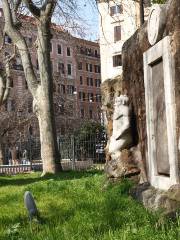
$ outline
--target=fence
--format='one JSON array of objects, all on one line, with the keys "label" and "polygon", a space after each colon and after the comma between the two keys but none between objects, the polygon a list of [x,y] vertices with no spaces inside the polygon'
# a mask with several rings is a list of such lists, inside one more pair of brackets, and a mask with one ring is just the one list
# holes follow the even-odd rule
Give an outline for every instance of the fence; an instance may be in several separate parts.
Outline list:
[{"label": "fence", "polygon": [[[73,169],[79,170],[88,169],[92,167],[95,167],[99,169],[103,168],[105,161],[105,154],[104,149],[106,145],[107,138],[105,133],[99,133],[97,134],[82,134],[77,136],[73,135],[67,136],[61,136],[57,138],[58,146],[60,152],[61,158],[62,168],[65,170]],[[4,152],[5,166],[1,167],[0,173],[7,170],[7,165],[11,165],[9,171],[20,172],[26,171],[25,168],[30,169],[30,163],[35,165],[41,163],[41,157],[40,153],[41,147],[39,138],[31,138],[26,141],[21,141],[17,142],[17,146],[19,150],[20,162],[25,163],[24,168],[20,165],[18,165],[19,168],[12,166],[10,161],[9,150],[9,146],[4,146]],[[27,159],[24,159],[23,153],[26,149],[27,155]],[[6,170],[1,170],[5,168]]]},{"label": "fence", "polygon": [[40,171],[38,170],[42,170],[42,163],[37,164],[37,163],[35,164],[31,164],[33,165],[28,164],[16,165],[1,165],[0,168],[0,174],[8,174],[10,175],[20,173],[24,173],[29,172],[33,170]]}]

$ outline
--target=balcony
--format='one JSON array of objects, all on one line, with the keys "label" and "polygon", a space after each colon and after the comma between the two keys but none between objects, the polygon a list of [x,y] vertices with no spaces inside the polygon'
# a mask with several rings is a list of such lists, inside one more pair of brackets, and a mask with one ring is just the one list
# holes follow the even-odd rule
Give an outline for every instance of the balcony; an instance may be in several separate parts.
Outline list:
[{"label": "balcony", "polygon": [[83,48],[78,48],[78,54],[88,56],[86,57],[91,57],[95,58],[100,59],[100,54],[98,54],[92,51],[87,50],[89,49]]}]

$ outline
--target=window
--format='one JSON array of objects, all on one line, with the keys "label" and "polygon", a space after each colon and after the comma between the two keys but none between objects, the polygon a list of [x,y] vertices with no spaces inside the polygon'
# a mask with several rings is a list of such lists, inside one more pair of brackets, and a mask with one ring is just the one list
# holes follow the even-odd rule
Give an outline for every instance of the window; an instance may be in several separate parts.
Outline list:
[{"label": "window", "polygon": [[57,50],[58,54],[59,54],[63,53],[61,51],[61,45],[58,44],[57,46]]},{"label": "window", "polygon": [[78,70],[82,70],[83,69],[83,65],[82,62],[79,62],[78,65]]},{"label": "window", "polygon": [[72,73],[72,65],[71,64],[67,64],[67,67],[68,75],[71,75]]},{"label": "window", "polygon": [[88,87],[90,85],[90,81],[88,76],[87,78],[87,85]]},{"label": "window", "polygon": [[79,98],[81,101],[85,101],[85,93],[83,92],[79,92]]},{"label": "window", "polygon": [[52,52],[52,43],[50,41],[50,52]]},{"label": "window", "polygon": [[5,37],[4,41],[5,39],[5,44],[11,44],[12,42],[11,38],[6,34],[5,33]]},{"label": "window", "polygon": [[91,108],[89,111],[89,116],[91,120],[93,117],[93,112]]},{"label": "window", "polygon": [[101,102],[101,95],[100,94],[96,94],[96,102]]},{"label": "window", "polygon": [[73,95],[74,91],[74,86],[72,85],[67,85],[67,94],[72,95]]},{"label": "window", "polygon": [[84,118],[84,111],[83,107],[80,111],[80,115],[82,115],[79,117]]},{"label": "window", "polygon": [[93,78],[90,78],[90,85],[93,86]]},{"label": "window", "polygon": [[10,86],[12,89],[14,85],[13,82],[13,78],[10,78]]},{"label": "window", "polygon": [[62,102],[59,106],[60,113],[63,114],[64,114],[65,110],[64,104]]},{"label": "window", "polygon": [[98,57],[98,52],[99,51],[95,50],[95,57]]},{"label": "window", "polygon": [[118,54],[120,55],[117,55],[113,56],[113,67],[122,66],[122,55]]},{"label": "window", "polygon": [[100,66],[98,65],[94,65],[94,69],[95,73],[100,73]]},{"label": "window", "polygon": [[80,85],[83,85],[83,78],[84,77],[80,76]]},{"label": "window", "polygon": [[91,56],[92,56],[92,49],[91,48],[87,48],[85,49],[86,55]]},{"label": "window", "polygon": [[64,63],[60,63],[59,61],[58,66],[58,72],[62,74],[66,73],[65,72],[64,65]]},{"label": "window", "polygon": [[59,87],[58,92],[64,94],[65,94],[65,85],[64,84],[60,84]]},{"label": "window", "polygon": [[90,102],[94,102],[94,94],[92,93],[88,93],[88,101]]},{"label": "window", "polygon": [[90,64],[89,69],[91,73],[92,71],[92,64]]},{"label": "window", "polygon": [[92,64],[86,63],[86,71],[88,71],[92,72],[93,71]]},{"label": "window", "polygon": [[121,40],[121,26],[115,26],[114,29],[114,42],[116,42],[120,40]]},{"label": "window", "polygon": [[100,79],[95,79],[95,85],[96,87],[100,87],[101,81]]},{"label": "window", "polygon": [[71,54],[70,47],[67,47],[67,56],[71,56]]},{"label": "window", "polygon": [[111,6],[110,9],[110,16],[114,16],[116,14],[122,14],[123,12],[123,6],[121,5],[113,5],[115,6]]}]

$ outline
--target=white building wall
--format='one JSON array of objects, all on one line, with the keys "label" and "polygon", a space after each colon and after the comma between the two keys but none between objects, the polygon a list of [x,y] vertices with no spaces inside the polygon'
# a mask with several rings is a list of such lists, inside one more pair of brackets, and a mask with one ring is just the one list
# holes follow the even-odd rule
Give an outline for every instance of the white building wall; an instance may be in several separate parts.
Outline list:
[{"label": "white building wall", "polygon": [[[121,54],[123,43],[134,33],[137,28],[137,20],[136,22],[137,17],[136,15],[137,11],[137,7],[136,3],[132,0],[112,0],[107,3],[103,1],[99,2],[98,6],[100,14],[100,41],[101,63],[101,70],[102,82],[109,78],[113,78],[122,73],[122,66],[113,67],[113,56],[116,55]],[[110,7],[116,4],[122,4],[123,8],[123,13],[114,15],[115,16],[110,16]],[[117,42],[114,41],[114,27],[120,25],[121,25],[121,40]]]}]

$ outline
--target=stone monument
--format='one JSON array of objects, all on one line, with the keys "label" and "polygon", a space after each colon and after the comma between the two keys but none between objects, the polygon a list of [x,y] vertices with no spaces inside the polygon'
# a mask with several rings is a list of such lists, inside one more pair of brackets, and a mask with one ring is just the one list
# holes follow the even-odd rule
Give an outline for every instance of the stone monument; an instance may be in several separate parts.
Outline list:
[{"label": "stone monument", "polygon": [[174,213],[180,206],[180,83],[179,79],[180,73],[180,0],[167,0],[166,5],[153,5],[147,22],[140,28],[124,43],[122,51],[123,65],[123,77],[128,94],[130,100],[136,116],[136,121],[138,133],[138,144],[141,155],[144,168],[149,184],[139,184],[134,188],[132,192],[136,199],[141,200],[146,207],[155,210],[159,209],[164,210],[167,214]]},{"label": "stone monument", "polygon": [[179,183],[178,153],[177,139],[176,132],[177,127],[176,123],[175,102],[175,94],[174,90],[175,86],[175,74],[174,61],[171,46],[171,37],[169,36],[162,38],[162,34],[164,30],[166,15],[167,12],[166,5],[156,5],[152,7],[148,21],[148,39],[151,45],[154,45],[144,53],[144,81],[145,89],[146,111],[147,138],[148,140],[148,159],[149,173],[148,173],[151,185],[157,188],[167,190],[173,185]]},{"label": "stone monument", "polygon": [[121,155],[122,150],[127,148],[128,149],[132,143],[132,138],[130,128],[130,114],[129,99],[127,95],[119,95],[121,96],[115,98],[114,110],[113,117],[113,131],[112,135],[110,139],[109,150],[112,160],[117,160]]},{"label": "stone monument", "polygon": [[24,195],[24,202],[25,206],[28,211],[29,216],[30,220],[30,221],[34,218],[32,217],[37,217],[37,219],[39,218],[39,214],[35,203],[34,199],[32,195],[29,191],[26,191]]},{"label": "stone monument", "polygon": [[107,146],[108,150],[108,154],[110,155],[110,159],[106,164],[105,170],[108,176],[108,177],[112,177],[117,178],[123,177],[133,172],[133,171],[137,172],[137,168],[133,161],[132,154],[131,150],[129,149],[133,146],[133,142],[131,128],[131,111],[129,103],[129,99],[127,95],[120,95],[119,97],[115,97],[114,109],[113,116],[113,123],[112,134],[110,138]]}]

